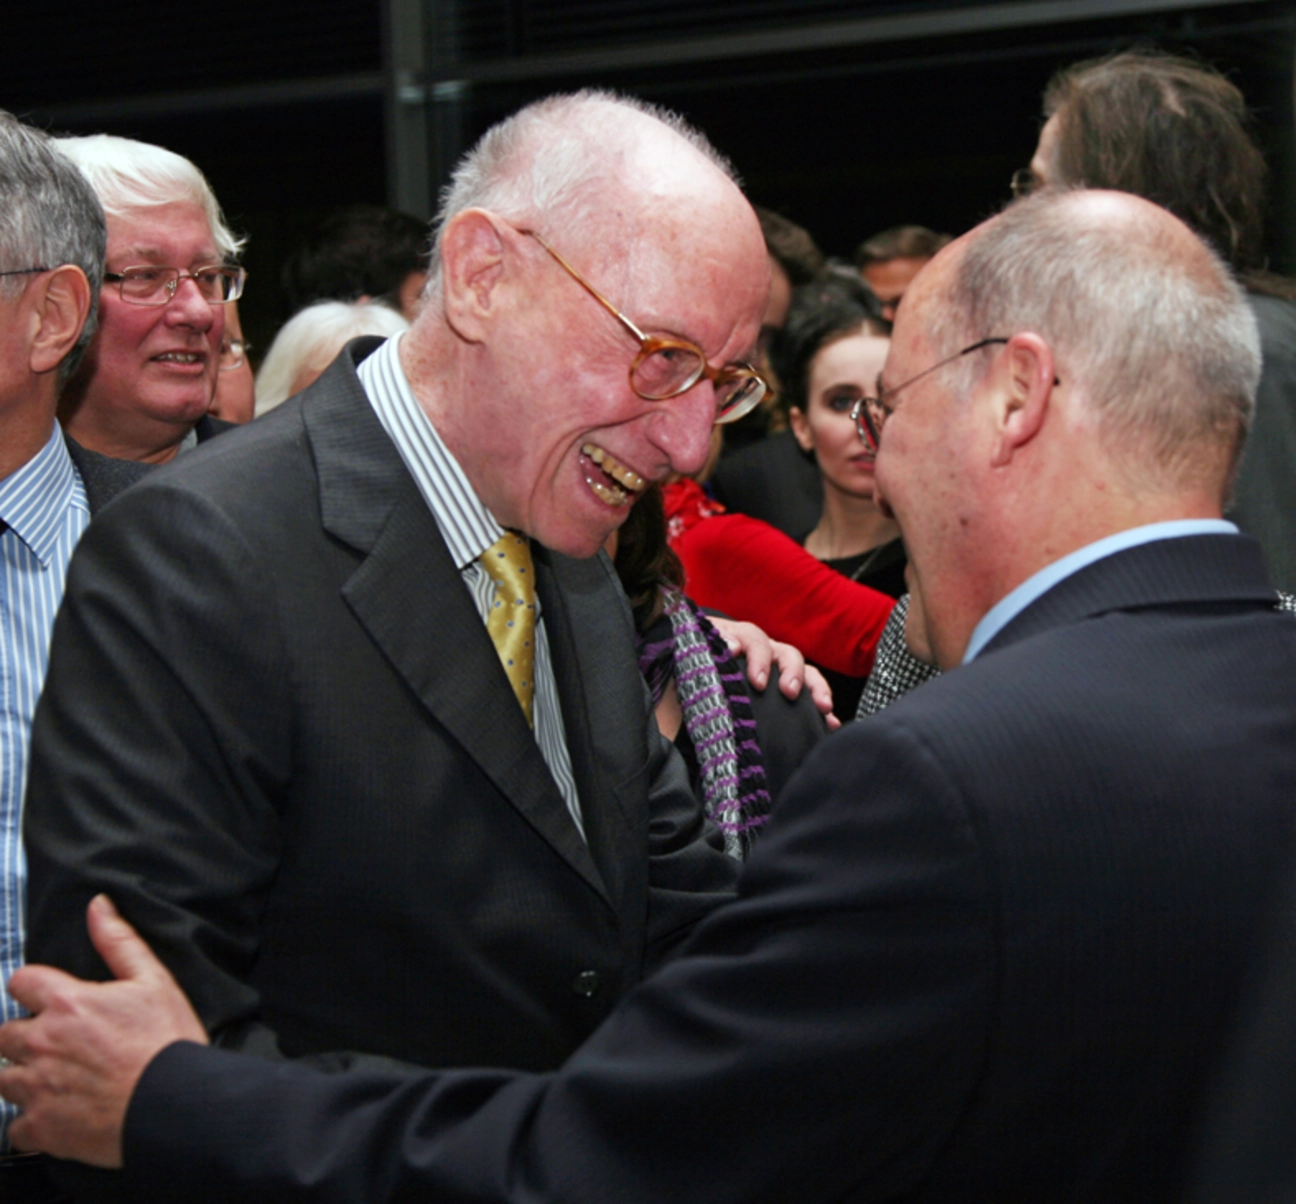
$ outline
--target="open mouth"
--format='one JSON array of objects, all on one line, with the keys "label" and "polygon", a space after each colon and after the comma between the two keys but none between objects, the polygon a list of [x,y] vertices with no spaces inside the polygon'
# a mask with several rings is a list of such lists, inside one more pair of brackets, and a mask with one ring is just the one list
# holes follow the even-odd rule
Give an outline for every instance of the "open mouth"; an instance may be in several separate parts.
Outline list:
[{"label": "open mouth", "polygon": [[196,352],[173,351],[160,354],[152,357],[155,362],[168,363],[183,365],[202,365],[206,359],[204,354]]},{"label": "open mouth", "polygon": [[610,453],[591,443],[584,443],[581,448],[581,460],[586,482],[595,496],[608,505],[620,507],[630,505],[648,485],[648,481],[639,474],[619,463]]}]

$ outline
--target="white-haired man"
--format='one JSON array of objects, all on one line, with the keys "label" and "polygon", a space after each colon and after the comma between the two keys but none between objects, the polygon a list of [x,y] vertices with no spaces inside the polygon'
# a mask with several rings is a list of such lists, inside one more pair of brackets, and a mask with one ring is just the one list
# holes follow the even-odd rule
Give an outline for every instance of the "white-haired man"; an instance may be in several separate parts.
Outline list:
[{"label": "white-haired man", "polygon": [[1251,407],[1260,360],[1254,322],[1226,268],[1178,219],[1129,194],[1073,193],[1024,201],[939,254],[906,294],[877,396],[860,407],[864,433],[878,444],[879,495],[901,521],[922,590],[931,642],[948,674],[823,744],[780,800],[770,830],[746,866],[739,899],[701,924],[683,954],[638,988],[557,1074],[286,1069],[201,1046],[202,1031],[159,965],[103,902],[91,909],[96,939],[124,981],[105,988],[29,966],[19,996],[44,1014],[0,1029],[0,1051],[17,1062],[0,1080],[25,1106],[23,1140],[127,1168],[127,1182],[149,1201],[585,1200],[613,1202],[847,1200],[1134,1200],[1179,1198],[1214,1063],[1263,940],[1296,809],[1296,624],[1276,611],[1258,546],[1218,517]]},{"label": "white-haired man", "polygon": [[435,281],[425,312],[399,341],[357,340],[302,397],[145,482],[139,503],[124,495],[74,563],[37,727],[28,813],[32,955],[87,973],[103,972],[80,919],[89,896],[106,889],[166,954],[218,1041],[291,1057],[354,1049],[429,1063],[555,1067],[733,886],[736,867],[690,793],[682,763],[657,734],[634,656],[630,614],[601,546],[648,482],[699,468],[717,419],[758,401],[763,384],[750,367],[769,278],[758,221],[724,165],[697,135],[641,106],[598,94],[540,102],[491,132],[461,168],[440,227]]},{"label": "white-haired man", "polygon": [[217,387],[226,305],[241,295],[245,272],[233,264],[243,244],[227,226],[209,184],[193,162],[162,147],[109,135],[58,138],[54,145],[79,167],[95,189],[107,217],[108,239],[97,335],[60,401],[60,419],[66,431],[83,446],[113,458],[160,464],[229,426],[207,415]]}]

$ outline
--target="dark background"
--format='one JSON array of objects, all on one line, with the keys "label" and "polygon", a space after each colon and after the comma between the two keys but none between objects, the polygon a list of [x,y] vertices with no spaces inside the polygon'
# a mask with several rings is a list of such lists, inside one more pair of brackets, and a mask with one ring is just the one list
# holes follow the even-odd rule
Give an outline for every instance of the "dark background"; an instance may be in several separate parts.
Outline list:
[{"label": "dark background", "polygon": [[[87,5],[47,0],[6,15],[6,67],[0,105],[55,132],[112,132],[164,145],[193,159],[208,176],[234,228],[250,234],[245,261],[252,275],[241,309],[248,338],[263,350],[284,316],[277,278],[282,258],[329,208],[356,201],[393,202],[425,214],[455,154],[500,116],[544,93],[592,84],[625,90],[684,112],[734,161],[753,199],[807,226],[828,253],[848,256],[860,240],[889,225],[912,221],[958,234],[1004,203],[1009,176],[1033,154],[1042,88],[1058,65],[1131,45],[1152,44],[1197,55],[1226,71],[1248,96],[1273,175],[1269,236],[1272,267],[1296,274],[1296,151],[1293,147],[1292,84],[1296,3],[1167,4],[1092,0],[982,4],[945,0],[866,4],[826,0],[662,0],[656,4],[606,0],[256,0],[171,10],[145,0]],[[425,176],[413,190],[398,177],[397,160]]]}]

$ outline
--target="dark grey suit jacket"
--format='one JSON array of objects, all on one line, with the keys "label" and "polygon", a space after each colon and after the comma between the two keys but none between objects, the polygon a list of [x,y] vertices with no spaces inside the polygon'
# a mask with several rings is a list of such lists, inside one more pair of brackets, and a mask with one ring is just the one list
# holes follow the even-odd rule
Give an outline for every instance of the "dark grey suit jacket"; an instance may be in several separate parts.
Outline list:
[{"label": "dark grey suit jacket", "polygon": [[81,476],[91,514],[95,514],[119,493],[153,471],[154,465],[108,457],[85,448],[65,433],[64,440],[74,464]]},{"label": "dark grey suit jacket", "polygon": [[555,1201],[631,1204],[820,1201],[1161,1201],[1181,1198],[1206,1087],[1265,931],[1296,813],[1296,623],[1276,610],[1255,543],[1240,536],[1198,536],[1133,548],[1078,571],[1020,613],[978,659],[825,741],[786,790],[744,871],[739,899],[701,924],[683,954],[640,987],[556,1076],[471,1072],[322,1075],[177,1043],[150,1064],[129,1107],[124,1147],[128,1179],[151,1201]]},{"label": "dark grey suit jacket", "polygon": [[86,939],[82,914],[91,893],[105,889],[158,949],[220,1043],[297,1056],[352,1049],[432,1063],[551,1068],[577,1047],[631,985],[683,940],[699,918],[730,893],[736,871],[692,799],[679,756],[657,735],[634,656],[630,615],[606,557],[579,562],[537,550],[537,580],[589,842],[582,841],[503,674],[496,653],[423,499],[360,389],[352,360],[378,344],[351,346],[314,388],[269,416],[153,473],[92,525],[72,563],[35,727],[27,813],[31,958],[94,976],[105,972]]}]

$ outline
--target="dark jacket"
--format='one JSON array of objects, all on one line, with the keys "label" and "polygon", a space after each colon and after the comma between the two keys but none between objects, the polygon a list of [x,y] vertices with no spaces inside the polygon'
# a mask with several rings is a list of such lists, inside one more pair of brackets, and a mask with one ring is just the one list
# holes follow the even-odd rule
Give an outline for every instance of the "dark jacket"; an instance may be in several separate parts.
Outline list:
[{"label": "dark jacket", "polygon": [[1012,620],[979,658],[824,742],[789,786],[745,869],[738,901],[704,921],[681,956],[640,987],[557,1075],[274,1072],[263,1063],[180,1043],[162,1052],[144,1073],[128,1112],[124,1146],[127,1180],[149,1201],[555,1200],[628,1204],[818,1201],[1162,1201],[1182,1198],[1207,1088],[1265,933],[1296,807],[1296,624],[1277,610],[1253,540],[1215,535],[1161,541],[1115,554],[1065,579]]}]

